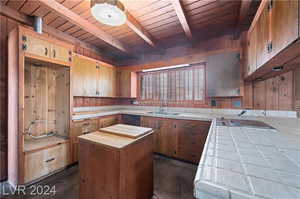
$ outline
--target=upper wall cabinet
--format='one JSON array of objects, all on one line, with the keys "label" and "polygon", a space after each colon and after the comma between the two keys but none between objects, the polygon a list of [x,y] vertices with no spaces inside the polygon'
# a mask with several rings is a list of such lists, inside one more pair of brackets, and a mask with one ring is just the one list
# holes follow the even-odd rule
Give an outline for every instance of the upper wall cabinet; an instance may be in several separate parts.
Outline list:
[{"label": "upper wall cabinet", "polygon": [[73,58],[73,77],[73,96],[96,96],[97,94],[98,69],[97,62],[82,56],[75,55]]},{"label": "upper wall cabinet", "polygon": [[76,96],[100,97],[116,97],[116,68],[113,66],[107,64],[101,63],[95,60],[79,55],[74,55],[73,60],[74,65],[73,68],[73,95]]},{"label": "upper wall cabinet", "polygon": [[23,32],[25,33],[21,36],[22,46],[22,50],[26,53],[32,56],[38,58],[43,59],[46,61],[50,61],[48,60],[54,61],[60,64],[65,64],[69,65],[72,61],[72,48],[63,44],[57,44],[43,38],[40,38],[36,35],[32,35],[32,33],[30,32]]},{"label": "upper wall cabinet", "polygon": [[116,91],[117,75],[116,68],[112,66],[106,66],[102,64],[99,64],[99,70],[100,68],[99,74],[99,78],[98,91],[100,96],[103,97],[116,97]]},{"label": "upper wall cabinet", "polygon": [[120,97],[127,98],[136,98],[137,96],[137,74],[134,72],[133,72],[126,70],[119,70],[117,74],[118,84],[118,91],[117,95]]},{"label": "upper wall cabinet", "polygon": [[[268,66],[268,70],[262,69],[273,59],[284,50],[288,48],[294,42],[299,38],[299,1],[291,0],[287,0],[283,1],[279,0],[263,0],[248,32],[248,51],[246,69],[246,77],[251,75],[260,69],[259,75],[266,74],[275,66],[281,65],[282,63],[272,62],[272,65]],[[282,56],[287,59],[291,56],[291,53],[285,53],[290,55],[288,56]],[[285,60],[283,63],[289,61],[289,60]]]}]

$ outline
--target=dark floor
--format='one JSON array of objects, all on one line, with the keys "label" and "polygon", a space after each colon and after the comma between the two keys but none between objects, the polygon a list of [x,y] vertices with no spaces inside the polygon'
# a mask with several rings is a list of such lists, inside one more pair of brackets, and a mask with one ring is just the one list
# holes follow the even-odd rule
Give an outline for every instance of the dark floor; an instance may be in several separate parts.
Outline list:
[{"label": "dark floor", "polygon": [[[197,167],[194,165],[171,159],[156,155],[155,154],[154,163],[154,194],[153,199],[193,199],[193,182]],[[78,192],[79,188],[78,183],[78,166],[76,165],[43,180],[38,183],[33,185],[35,187],[28,186],[26,189],[25,194],[26,195],[22,194],[22,189],[20,190],[20,194],[10,195],[6,195],[12,190],[10,186],[6,183],[0,184],[0,198],[6,199],[21,198],[28,198],[32,199],[36,198],[67,199],[78,199]],[[55,194],[49,190],[47,193],[48,188],[55,186]],[[43,192],[47,192],[42,195],[37,195]]]}]

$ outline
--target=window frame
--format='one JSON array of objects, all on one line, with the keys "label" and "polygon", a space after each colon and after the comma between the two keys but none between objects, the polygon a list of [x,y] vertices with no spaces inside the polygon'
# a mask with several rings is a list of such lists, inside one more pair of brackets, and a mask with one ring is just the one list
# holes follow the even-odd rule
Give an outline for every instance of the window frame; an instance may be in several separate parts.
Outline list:
[{"label": "window frame", "polygon": [[[159,105],[161,102],[160,97],[160,93],[159,91],[158,98],[159,99],[154,99],[153,95],[150,99],[142,99],[141,86],[142,77],[145,75],[161,73],[165,72],[169,73],[167,75],[169,76],[171,72],[182,71],[187,71],[192,69],[197,68],[203,69],[203,85],[204,83],[203,99],[201,100],[195,100],[195,90],[193,86],[192,93],[192,100],[177,100],[177,94],[175,94],[175,100],[170,100],[170,89],[169,85],[166,93],[167,97],[166,95],[167,101],[166,99],[165,105],[178,106],[192,106],[203,105],[206,103],[207,99],[206,70],[206,62],[201,62],[203,63],[192,64],[191,66],[179,68],[171,69],[164,69],[157,71],[143,72],[139,72],[137,73],[138,77],[137,88],[137,100],[139,104],[148,105]],[[168,84],[170,84],[171,79],[167,77]],[[183,89],[184,95],[182,96],[185,96],[186,89]],[[176,86],[174,90],[177,90]],[[191,74],[194,75],[194,73]]]}]

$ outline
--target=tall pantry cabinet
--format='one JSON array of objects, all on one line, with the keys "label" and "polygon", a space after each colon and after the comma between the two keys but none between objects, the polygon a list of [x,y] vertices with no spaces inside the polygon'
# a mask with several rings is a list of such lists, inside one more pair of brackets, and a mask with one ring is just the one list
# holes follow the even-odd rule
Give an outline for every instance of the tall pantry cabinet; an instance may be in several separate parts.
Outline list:
[{"label": "tall pantry cabinet", "polygon": [[72,104],[73,97],[71,93],[72,83],[71,79],[72,69],[72,58],[73,46],[54,39],[46,35],[37,33],[20,25],[9,34],[8,43],[8,180],[11,185],[29,184],[62,169],[70,163],[70,148],[69,144],[70,118],[72,114]]}]

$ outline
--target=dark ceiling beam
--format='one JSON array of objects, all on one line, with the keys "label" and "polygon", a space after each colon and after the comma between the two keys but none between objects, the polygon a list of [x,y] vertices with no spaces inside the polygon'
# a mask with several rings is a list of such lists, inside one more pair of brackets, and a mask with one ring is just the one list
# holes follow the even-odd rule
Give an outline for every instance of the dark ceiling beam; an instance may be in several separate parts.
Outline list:
[{"label": "dark ceiling beam", "polygon": [[128,12],[127,13],[127,19],[126,23],[128,27],[132,30],[138,35],[151,46],[154,47],[155,45],[154,39],[152,37],[147,30],[145,30],[139,22]]},{"label": "dark ceiling beam", "polygon": [[107,33],[79,15],[73,12],[58,2],[54,0],[37,0],[39,1],[41,5],[46,7],[57,14],[61,17],[67,20],[76,25],[82,29],[92,34],[106,43],[113,47],[125,52],[129,53],[130,51],[125,44],[124,45],[121,41]]},{"label": "dark ceiling beam", "polygon": [[189,25],[185,14],[183,8],[182,4],[181,4],[180,0],[174,0],[170,1],[172,2],[174,9],[181,24],[187,37],[190,38],[192,38],[192,33]]},{"label": "dark ceiling beam", "polygon": [[238,33],[240,27],[247,16],[251,7],[252,0],[241,0],[241,4],[240,8],[239,15],[237,22],[235,33],[237,34],[237,31]]}]

